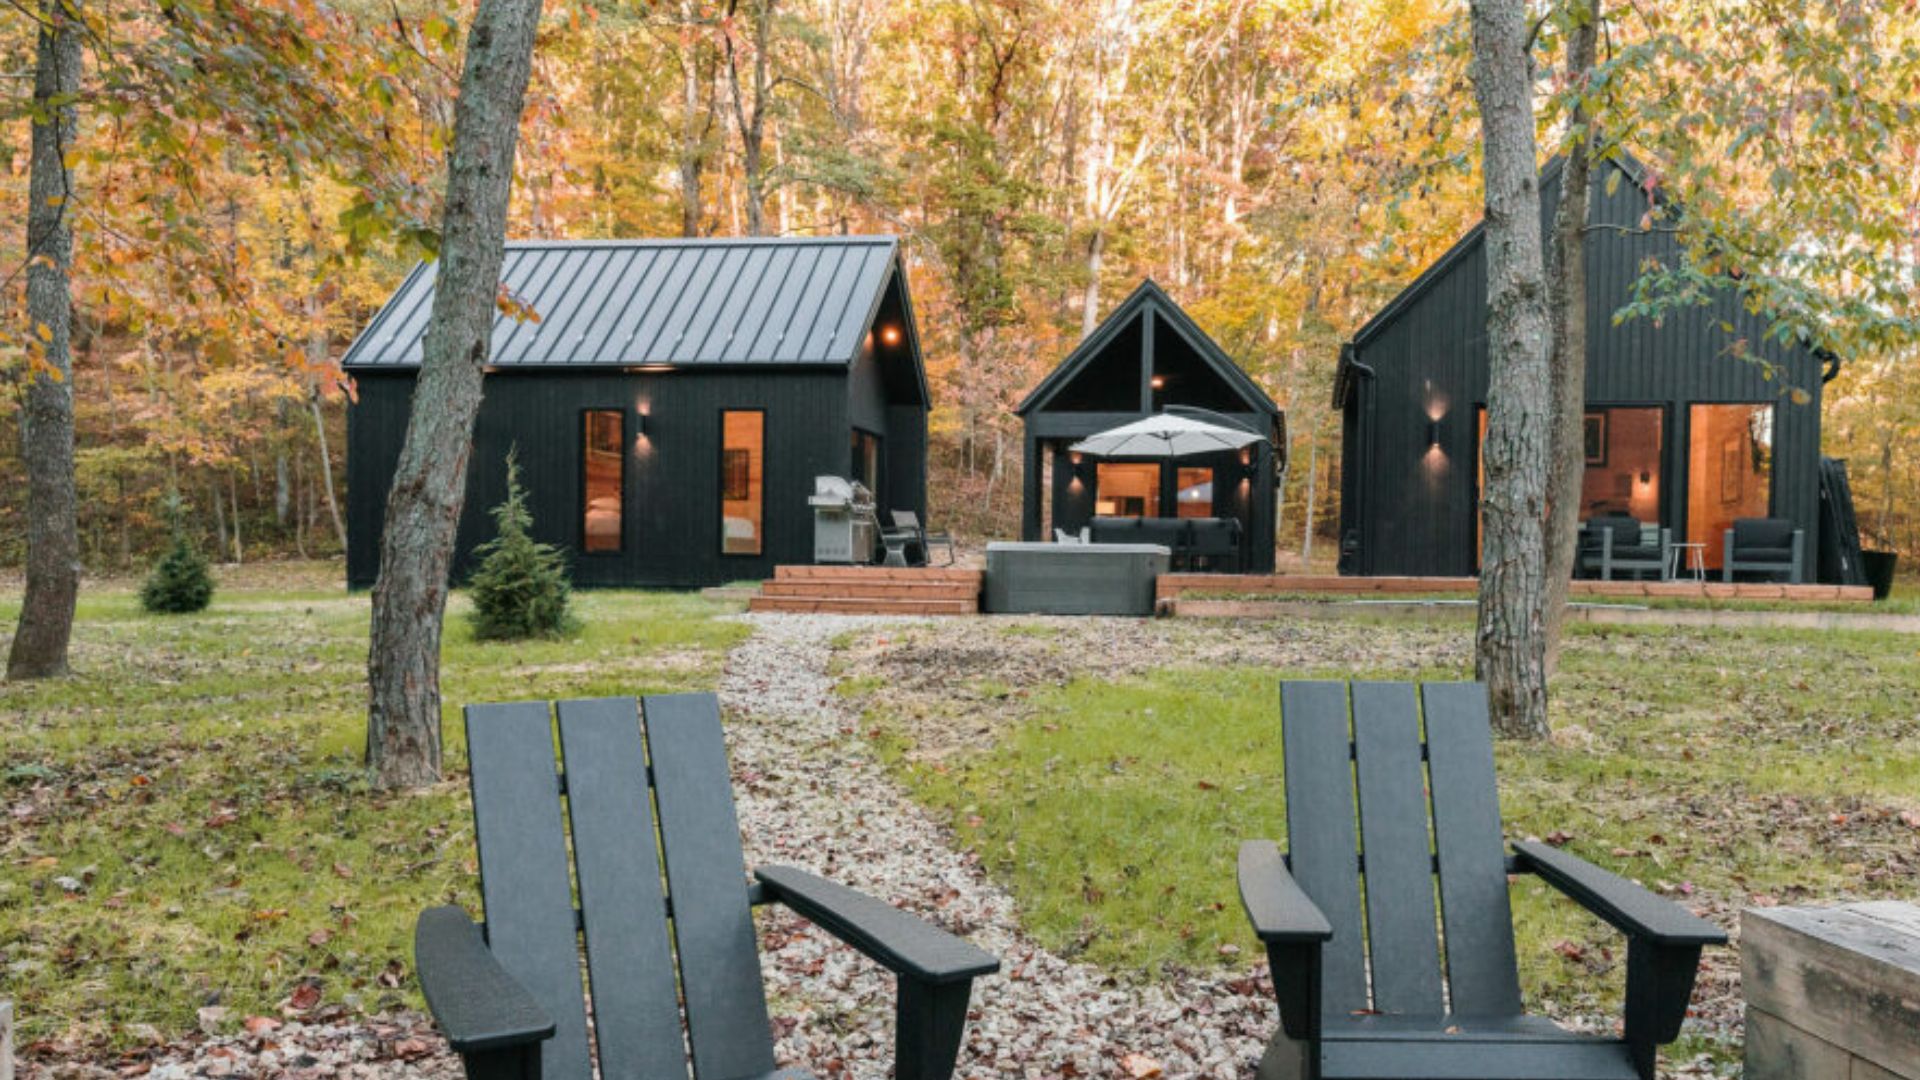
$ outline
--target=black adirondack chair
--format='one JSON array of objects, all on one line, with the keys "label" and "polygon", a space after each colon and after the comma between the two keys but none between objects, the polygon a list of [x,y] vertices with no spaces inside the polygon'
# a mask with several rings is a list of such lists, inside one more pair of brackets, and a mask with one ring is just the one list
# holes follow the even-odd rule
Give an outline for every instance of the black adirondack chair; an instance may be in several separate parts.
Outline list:
[{"label": "black adirondack chair", "polygon": [[[1725,943],[1724,931],[1634,884],[1550,846],[1516,841],[1510,857],[1503,849],[1485,690],[1476,683],[1433,683],[1419,689],[1408,683],[1355,683],[1317,682],[1291,682],[1281,687],[1290,855],[1266,841],[1246,842],[1238,852],[1241,899],[1270,960],[1283,1025],[1261,1063],[1261,1077],[1302,1076],[1319,1080],[1654,1080],[1657,1047],[1677,1038],[1684,1018],[1703,945]],[[1508,890],[1509,873],[1533,873],[1628,936],[1627,995],[1622,1037],[1585,1036],[1524,1012],[1519,992]]]},{"label": "black adirondack chair", "polygon": [[[972,978],[999,969],[996,958],[881,901],[792,868],[764,867],[746,879],[717,701],[711,693],[646,697],[644,719],[633,697],[559,702],[559,746],[565,772],[556,772],[552,719],[546,702],[469,706],[465,711],[486,924],[478,927],[458,906],[423,911],[416,928],[416,967],[432,1013],[474,1080],[590,1080],[594,1050],[602,1079],[688,1077],[689,1043],[693,1075],[700,1080],[798,1079],[805,1073],[777,1069],[750,907],[780,901],[897,975],[896,1076],[904,1080],[944,1080],[951,1075],[963,1033]],[[580,960],[582,935],[594,1023],[591,1050]],[[575,905],[569,865],[577,874],[579,908]]]}]

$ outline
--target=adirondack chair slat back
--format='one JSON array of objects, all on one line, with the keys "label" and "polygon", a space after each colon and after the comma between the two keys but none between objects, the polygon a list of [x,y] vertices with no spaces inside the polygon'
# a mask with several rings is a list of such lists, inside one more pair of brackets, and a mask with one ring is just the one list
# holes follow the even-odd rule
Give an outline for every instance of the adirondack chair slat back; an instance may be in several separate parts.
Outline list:
[{"label": "adirondack chair slat back", "polygon": [[683,991],[696,1073],[709,1077],[741,1077],[771,1072],[775,1066],[769,1022],[745,878],[743,858],[717,702],[710,693],[646,698],[646,718],[656,797],[675,918],[674,927],[683,978]]},{"label": "adirondack chair slat back", "polygon": [[489,950],[547,1011],[557,1028],[542,1050],[542,1075],[561,1078],[588,1077],[586,1026],[572,892],[556,774],[550,715],[544,702],[469,706],[465,711],[483,903]]},{"label": "adirondack chair slat back", "polygon": [[645,751],[633,699],[561,701],[558,708],[570,823],[595,1014],[620,1020],[596,1026],[596,1045],[603,1076],[688,1076],[659,857],[648,801]]},{"label": "adirondack chair slat back", "polygon": [[[1367,1010],[1393,1014],[1485,1016],[1518,1014],[1520,1008],[1484,687],[1468,683],[1426,685],[1419,695],[1406,683],[1355,683],[1313,682],[1291,682],[1281,687],[1290,860],[1294,877],[1327,917],[1334,932],[1323,953],[1322,1013],[1329,1021]],[[1439,910],[1435,905],[1435,871],[1439,876]]]},{"label": "adirondack chair slat back", "polygon": [[[556,1035],[542,1046],[543,1076],[574,1080],[592,1077],[580,950],[584,930],[600,1075],[605,1078],[685,1078],[690,1037],[695,1075],[727,1077],[769,1072],[775,1066],[717,703],[711,694],[647,697],[644,727],[634,698],[561,702],[558,737],[565,770],[565,824],[552,717],[545,703],[469,706],[466,717],[487,936],[493,954],[556,1019]],[[577,879],[580,913],[576,924],[573,886]]]}]

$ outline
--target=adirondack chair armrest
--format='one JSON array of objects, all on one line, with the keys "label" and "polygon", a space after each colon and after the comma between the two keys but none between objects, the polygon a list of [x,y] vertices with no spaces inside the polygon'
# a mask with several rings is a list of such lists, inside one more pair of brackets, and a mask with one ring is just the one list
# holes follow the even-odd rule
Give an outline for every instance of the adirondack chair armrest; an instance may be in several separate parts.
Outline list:
[{"label": "adirondack chair armrest", "polygon": [[1264,943],[1316,944],[1332,938],[1331,925],[1314,903],[1293,879],[1276,845],[1264,840],[1242,842],[1238,857],[1238,883],[1242,902],[1257,937]]},{"label": "adirondack chair armrest", "polygon": [[1729,935],[1714,924],[1628,880],[1596,866],[1569,852],[1539,842],[1515,841],[1518,870],[1535,873],[1573,901],[1631,938],[1663,946],[1699,947],[1726,944]]},{"label": "adirondack chair armrest", "polygon": [[499,965],[488,948],[476,923],[458,906],[439,906],[423,911],[416,922],[415,955],[417,974],[433,1017],[454,1050],[467,1057],[510,1055],[534,1047],[554,1034],[555,1022],[521,985]]},{"label": "adirondack chair armrest", "polygon": [[1000,960],[967,942],[889,904],[820,877],[788,866],[757,867],[755,877],[775,899],[896,975],[934,986],[964,981],[999,970]]},{"label": "adirondack chair armrest", "polygon": [[1319,993],[1323,944],[1332,938],[1332,927],[1321,911],[1293,879],[1277,846],[1269,841],[1245,841],[1238,854],[1238,882],[1242,902],[1254,930],[1266,949],[1282,1026],[1287,1036],[1299,1042],[1318,1039],[1320,1014]]},{"label": "adirondack chair armrest", "polygon": [[887,903],[792,867],[758,867],[754,875],[772,898],[897,975],[895,1080],[950,1080],[964,1033],[973,978],[999,970],[999,959]]}]

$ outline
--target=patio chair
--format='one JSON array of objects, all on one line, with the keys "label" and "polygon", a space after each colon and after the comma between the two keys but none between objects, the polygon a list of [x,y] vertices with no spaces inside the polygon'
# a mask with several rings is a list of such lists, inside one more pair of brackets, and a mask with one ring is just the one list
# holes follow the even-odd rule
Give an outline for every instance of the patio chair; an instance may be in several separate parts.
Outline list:
[{"label": "patio chair", "polygon": [[[892,551],[895,542],[903,542],[907,562],[914,565],[931,565],[931,551],[934,546],[944,546],[947,560],[941,565],[952,566],[955,562],[955,548],[950,533],[929,533],[921,523],[915,512],[908,510],[892,510],[893,528],[883,532],[883,539]],[[919,553],[917,563],[912,552],[917,544]]]},{"label": "patio chair", "polygon": [[1671,530],[1666,527],[1645,526],[1637,519],[1622,514],[1592,517],[1582,525],[1577,562],[1578,571],[1587,575],[1597,575],[1602,580],[1613,580],[1616,573],[1638,574],[1650,571],[1659,580],[1667,580],[1671,570],[1670,554]]},{"label": "patio chair", "polygon": [[[1239,886],[1245,909],[1268,954],[1282,1023],[1259,1068],[1263,1080],[1421,1080],[1440,1077],[1480,1080],[1654,1080],[1658,1047],[1678,1037],[1703,947],[1728,940],[1720,928],[1555,846],[1517,841],[1504,853],[1485,689],[1470,683],[1370,683],[1288,682],[1281,687],[1288,855],[1268,841],[1247,841],[1239,850]],[[1533,874],[1627,936],[1625,1025],[1619,1034],[1577,1034],[1522,1009],[1507,875]]]},{"label": "patio chair", "polygon": [[1790,520],[1771,518],[1743,518],[1734,520],[1733,526],[1724,532],[1723,581],[1732,582],[1737,572],[1760,573],[1768,576],[1785,575],[1787,583],[1800,584],[1803,580],[1805,533]]},{"label": "patio chair", "polygon": [[[589,1080],[596,1058],[600,1076],[688,1077],[689,1044],[694,1078],[798,1080],[807,1074],[777,1067],[750,906],[779,902],[897,975],[895,1076],[917,1080],[948,1080],[961,1043],[973,978],[999,969],[996,958],[888,904],[793,868],[760,867],[746,880],[717,699],[709,693],[646,697],[643,711],[634,698],[563,701],[557,705],[561,770],[556,774],[554,725],[546,702],[469,706],[465,711],[485,926],[476,925],[459,906],[423,911],[416,926],[415,965],[431,1012],[472,1078]],[[595,1025],[590,1044],[581,963],[582,936]]]}]

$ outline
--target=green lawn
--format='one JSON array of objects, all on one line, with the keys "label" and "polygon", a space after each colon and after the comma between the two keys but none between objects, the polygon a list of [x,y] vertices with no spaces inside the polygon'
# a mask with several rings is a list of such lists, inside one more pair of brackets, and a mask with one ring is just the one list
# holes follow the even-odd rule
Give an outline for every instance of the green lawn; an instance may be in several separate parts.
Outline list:
[{"label": "green lawn", "polygon": [[[1920,853],[1920,639],[1909,635],[1574,627],[1554,689],[1555,739],[1545,744],[1502,742],[1497,751],[1506,821],[1513,836],[1565,834],[1568,847],[1730,924],[1740,905],[1870,895],[1911,895]],[[1245,965],[1259,955],[1234,891],[1234,853],[1241,838],[1285,838],[1277,698],[1279,679],[1310,677],[1468,678],[1470,614],[1441,627],[1354,619],[1342,631],[1317,623],[1305,631],[1324,637],[1293,653],[1324,658],[1288,665],[1181,660],[1207,633],[1161,619],[1155,660],[1141,671],[1095,671],[1069,681],[996,676],[997,710],[1017,715],[972,749],[928,755],[915,752],[939,698],[903,699],[866,655],[846,683],[898,773],[1016,893],[1026,926],[1046,945],[1142,977],[1176,966]],[[1526,991],[1562,1013],[1602,1013],[1614,1007],[1623,982],[1624,951],[1606,929],[1525,878],[1514,889]],[[1031,631],[1048,644],[1022,650],[1020,634],[998,634],[1010,654],[1085,656],[1103,640],[1056,624]],[[911,650],[916,667],[939,667],[935,640],[922,633],[885,646]],[[986,662],[975,644],[965,663],[979,672],[1047,670],[1028,661]],[[1212,621],[1215,635],[1301,633],[1278,622],[1258,627]],[[1712,974],[1730,1012],[1734,961],[1723,952]],[[972,700],[952,706],[957,714],[982,707]]]},{"label": "green lawn", "polygon": [[[692,595],[628,591],[575,594],[584,629],[569,641],[482,645],[471,640],[456,593],[448,626],[443,673],[447,782],[422,794],[382,798],[367,791],[362,780],[367,599],[337,587],[338,568],[250,568],[199,616],[149,616],[139,610],[132,585],[114,582],[83,590],[73,652],[75,678],[38,684],[0,684],[0,793],[9,812],[0,823],[0,963],[6,995],[16,1001],[22,1038],[122,1044],[190,1029],[201,1006],[226,1006],[230,1025],[253,1013],[269,1013],[302,982],[317,981],[325,1000],[367,1009],[418,998],[411,971],[411,922],[422,905],[449,900],[478,904],[458,705],[475,701],[714,688],[726,648],[747,633],[742,624],[717,618],[733,609]],[[12,627],[19,603],[17,588],[0,600],[0,626]]]}]

